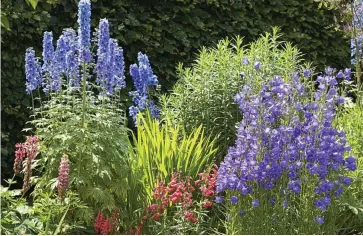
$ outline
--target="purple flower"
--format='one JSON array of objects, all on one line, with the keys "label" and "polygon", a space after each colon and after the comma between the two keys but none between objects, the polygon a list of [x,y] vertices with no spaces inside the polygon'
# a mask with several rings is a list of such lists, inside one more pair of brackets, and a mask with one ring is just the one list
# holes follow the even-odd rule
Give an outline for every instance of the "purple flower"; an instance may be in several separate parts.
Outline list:
[{"label": "purple flower", "polygon": [[249,59],[246,57],[242,59],[242,63],[246,65],[249,65],[250,63]]},{"label": "purple flower", "polygon": [[345,80],[349,81],[350,79],[351,81],[351,68],[345,68],[344,72]]},{"label": "purple flower", "polygon": [[260,203],[259,200],[256,199],[252,201],[252,206],[253,208],[257,208],[258,207]]},{"label": "purple flower", "polygon": [[316,217],[316,220],[318,224],[323,224],[324,222],[324,217],[323,216],[321,217]]},{"label": "purple flower", "polygon": [[349,177],[342,177],[341,180],[345,185],[350,185],[352,183],[352,179]]},{"label": "purple flower", "polygon": [[244,210],[240,210],[239,214],[240,216],[244,216],[245,215],[245,211]]},{"label": "purple flower", "polygon": [[261,69],[262,65],[259,61],[256,61],[254,65],[254,69],[259,70]]},{"label": "purple flower", "polygon": [[43,66],[44,70],[47,70],[49,66],[53,59],[54,55],[53,39],[53,35],[52,32],[44,32],[43,39],[43,51],[42,53],[44,65]]},{"label": "purple flower", "polygon": [[270,205],[273,206],[275,205],[276,199],[277,198],[271,197],[269,200]]},{"label": "purple flower", "polygon": [[79,28],[78,32],[79,38],[78,37],[79,43],[80,56],[79,58],[80,62],[85,63],[89,63],[91,60],[91,54],[90,49],[91,43],[90,39],[91,33],[91,28],[90,24],[91,18],[91,5],[90,0],[80,0],[78,7],[78,20]]},{"label": "purple flower", "polygon": [[232,196],[230,200],[233,205],[237,204],[238,200],[238,197],[236,196]]},{"label": "purple flower", "polygon": [[340,187],[334,191],[334,195],[335,197],[339,197],[343,192],[343,187]]},{"label": "purple flower", "polygon": [[27,94],[29,94],[39,86],[42,82],[40,70],[40,66],[38,61],[35,57],[35,52],[32,48],[28,48],[26,51],[25,58],[25,64],[26,84],[26,90]]},{"label": "purple flower", "polygon": [[336,78],[340,79],[344,78],[344,74],[343,74],[342,70],[341,70],[337,73]]},{"label": "purple flower", "polygon": [[[158,78],[154,75],[152,70],[147,56],[139,52],[138,56],[138,60],[139,64],[134,64],[130,66],[130,74],[132,77],[136,91],[129,94],[134,97],[132,98],[139,111],[143,111],[147,107],[149,107],[151,113],[154,118],[159,118],[159,109],[155,106],[153,102],[148,99],[149,94],[148,90],[149,86],[154,86],[158,85]],[[135,113],[130,113],[134,121],[136,117]]]},{"label": "purple flower", "polygon": [[311,70],[309,69],[305,69],[304,73],[304,77],[308,78],[310,76],[311,72]]},{"label": "purple flower", "polygon": [[216,196],[216,198],[215,202],[218,203],[222,203],[224,199],[224,197],[222,196]]}]

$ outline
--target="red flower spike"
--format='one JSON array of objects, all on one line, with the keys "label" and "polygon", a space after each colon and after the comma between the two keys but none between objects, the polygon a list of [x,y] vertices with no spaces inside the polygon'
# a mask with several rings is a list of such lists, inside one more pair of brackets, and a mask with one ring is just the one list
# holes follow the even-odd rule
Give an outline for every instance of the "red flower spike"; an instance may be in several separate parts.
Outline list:
[{"label": "red flower spike", "polygon": [[160,215],[161,214],[157,213],[153,215],[152,218],[154,221],[158,221],[160,219]]}]

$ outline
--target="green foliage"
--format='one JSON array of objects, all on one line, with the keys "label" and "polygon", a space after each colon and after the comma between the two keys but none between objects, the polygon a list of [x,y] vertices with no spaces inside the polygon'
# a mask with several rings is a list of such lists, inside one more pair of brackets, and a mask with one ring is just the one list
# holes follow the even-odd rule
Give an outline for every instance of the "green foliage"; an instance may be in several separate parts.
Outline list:
[{"label": "green foliage", "polygon": [[[236,130],[235,125],[243,118],[237,105],[234,101],[234,96],[241,90],[243,85],[247,84],[257,91],[265,83],[266,79],[276,75],[280,75],[287,79],[298,68],[301,61],[301,55],[297,48],[288,43],[280,42],[278,33],[275,27],[272,34],[267,34],[249,45],[244,47],[242,45],[242,39],[238,37],[232,43],[227,39],[220,41],[216,48],[203,48],[192,68],[182,68],[181,64],[178,71],[180,79],[174,87],[172,94],[162,97],[162,114],[171,117],[174,122],[185,127],[186,131],[190,132],[196,127],[200,125],[204,126],[207,134],[218,138],[216,143],[221,151],[218,157],[222,158],[227,149],[235,140]],[[254,63],[258,61],[262,63],[262,74],[254,69]],[[245,58],[248,58],[251,64],[247,65],[241,61]],[[240,73],[244,74],[242,79]]]},{"label": "green foliage", "polygon": [[344,110],[340,112],[336,120],[336,126],[341,129],[343,129],[347,136],[348,143],[351,147],[351,155],[356,156],[358,161],[357,166],[357,170],[352,173],[351,176],[355,180],[351,186],[350,185],[347,191],[349,194],[346,193],[341,200],[341,204],[344,208],[341,214],[341,219],[344,219],[342,233],[347,234],[363,232],[363,108],[363,104],[359,104],[348,103]]},{"label": "green foliage", "polygon": [[35,109],[35,119],[31,122],[36,128],[35,132],[41,141],[41,157],[37,163],[43,173],[36,186],[36,191],[44,189],[54,190],[57,184],[58,169],[62,154],[67,154],[70,162],[70,178],[71,188],[80,195],[81,199],[95,209],[106,209],[111,212],[118,204],[122,203],[127,187],[126,180],[128,169],[126,152],[128,140],[127,129],[124,125],[125,120],[123,111],[109,98],[94,96],[92,91],[86,91],[84,97],[79,90],[70,88],[52,95],[47,101],[43,101],[41,107]]},{"label": "green foliage", "polygon": [[214,147],[214,140],[205,136],[202,126],[198,127],[189,134],[186,134],[185,130],[179,126],[175,126],[167,119],[164,124],[160,124],[159,121],[152,119],[149,113],[145,117],[141,114],[139,118],[142,124],[138,126],[136,135],[133,135],[133,147],[130,147],[130,152],[132,164],[132,168],[133,176],[138,176],[140,182],[143,183],[143,188],[150,201],[152,198],[152,191],[156,186],[158,180],[169,181],[173,172],[178,172],[185,176],[189,176],[193,178],[204,169],[205,165],[209,164],[213,161],[216,150]]},{"label": "green foliage", "polygon": [[87,217],[84,215],[80,216],[77,212],[89,212],[89,208],[83,204],[77,196],[69,191],[66,198],[62,202],[53,195],[46,194],[42,194],[35,198],[31,206],[27,201],[27,199],[21,196],[21,189],[8,190],[10,188],[1,186],[1,234],[51,234],[56,233],[57,228],[63,233],[70,234],[75,233],[85,228],[81,225],[85,223],[84,219],[90,220],[89,213]]},{"label": "green foliage", "polygon": [[[246,43],[256,40],[258,35],[270,29],[271,26],[279,26],[284,33],[283,40],[290,41],[297,45],[310,61],[315,61],[320,70],[326,65],[338,67],[346,66],[349,59],[349,45],[343,38],[343,32],[331,26],[335,23],[333,14],[337,11],[318,7],[319,3],[312,0],[302,1],[298,0],[246,1],[239,0],[229,1],[201,0],[156,0],[148,1],[132,0],[128,1],[120,0],[92,0],[93,27],[97,27],[96,19],[108,18],[111,24],[111,35],[120,41],[124,46],[127,65],[134,60],[138,51],[142,50],[148,54],[154,70],[164,88],[170,89],[176,80],[175,69],[177,62],[190,63],[194,57],[194,53],[203,46],[210,46],[226,36],[243,35]],[[77,1],[55,0],[38,1],[34,10],[29,2],[37,2],[33,0],[5,0],[1,2],[2,14],[2,25],[10,30],[2,30],[2,62],[1,81],[2,89],[2,150],[2,177],[9,174],[14,156],[14,144],[22,139],[22,131],[29,116],[27,108],[30,103],[29,97],[25,95],[24,54],[26,48],[36,45],[35,50],[39,56],[41,51],[42,32],[53,30],[55,38],[59,36],[63,28],[70,27],[69,22],[76,22]]]}]

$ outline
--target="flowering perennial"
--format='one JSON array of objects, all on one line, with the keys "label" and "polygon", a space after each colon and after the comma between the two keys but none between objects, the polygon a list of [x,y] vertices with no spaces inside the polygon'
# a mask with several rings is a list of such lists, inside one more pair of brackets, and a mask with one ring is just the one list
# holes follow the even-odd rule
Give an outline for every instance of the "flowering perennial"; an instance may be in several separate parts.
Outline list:
[{"label": "flowering perennial", "polygon": [[36,136],[28,136],[26,142],[24,143],[18,143],[15,145],[16,151],[15,150],[14,170],[15,174],[20,174],[20,173],[22,169],[22,163],[25,158],[26,160],[24,171],[23,190],[24,192],[28,190],[30,186],[30,179],[32,175],[32,162],[38,154],[39,150],[39,138]]},{"label": "flowering perennial", "polygon": [[136,91],[130,92],[130,96],[132,96],[135,106],[131,106],[129,109],[130,115],[133,119],[133,120],[136,125],[136,118],[139,111],[142,111],[149,107],[152,117],[159,118],[160,111],[155,105],[152,100],[149,99],[149,86],[158,86],[158,81],[157,77],[153,73],[148,58],[146,55],[139,52],[138,55],[138,65],[134,64],[130,66],[130,74],[132,77]]},{"label": "flowering perennial", "polygon": [[64,193],[67,189],[69,185],[69,162],[68,157],[65,153],[61,159],[61,160],[59,168],[58,178],[58,182],[57,186],[58,190],[58,196],[61,200],[62,198]]},{"label": "flowering perennial", "polygon": [[[290,194],[300,194],[303,185],[315,186],[315,207],[324,212],[327,206],[331,205],[332,197],[337,197],[342,193],[344,186],[351,184],[351,179],[343,175],[347,169],[352,171],[356,169],[356,159],[352,157],[344,158],[345,153],[350,150],[343,131],[336,130],[332,124],[336,111],[336,105],[344,102],[343,98],[339,96],[336,86],[338,82],[334,74],[320,75],[317,80],[319,84],[318,89],[313,95],[315,101],[309,102],[310,98],[306,88],[300,81],[300,73],[296,73],[289,82],[284,82],[281,76],[275,76],[261,90],[258,94],[254,94],[251,88],[246,85],[240,93],[236,95],[235,100],[244,114],[238,130],[238,138],[234,146],[230,148],[226,157],[220,165],[217,180],[217,194],[229,190],[235,195],[230,198],[231,204],[238,204],[239,195],[253,194],[261,188],[268,191],[278,188],[283,195]],[[338,73],[338,77],[345,79],[350,79],[349,69],[343,73]],[[260,205],[260,199],[254,199],[251,206],[255,208]],[[218,196],[215,202],[222,202],[224,197]],[[310,76],[310,71],[304,71],[304,77]],[[319,224],[323,224],[323,218],[317,218]],[[283,200],[284,209],[288,206],[288,202]],[[287,178],[287,181],[280,181]]]},{"label": "flowering perennial", "polygon": [[[47,93],[61,91],[63,84],[63,79],[67,79],[69,87],[74,87],[79,88],[81,80],[88,78],[88,68],[94,60],[91,50],[91,28],[90,24],[91,18],[91,6],[89,0],[81,0],[79,3],[78,20],[78,33],[72,29],[64,29],[56,43],[56,48],[53,47],[53,36],[52,32],[44,32],[42,59],[35,57],[35,51],[31,48],[27,49],[26,54],[26,90],[28,94],[42,85],[43,92]],[[101,93],[106,93],[106,95],[112,95],[120,89],[125,87],[124,64],[123,49],[119,47],[116,40],[110,38],[109,31],[109,25],[107,19],[102,19],[99,25],[99,29],[97,41],[98,46],[95,70],[96,79],[96,83],[101,86]]]}]

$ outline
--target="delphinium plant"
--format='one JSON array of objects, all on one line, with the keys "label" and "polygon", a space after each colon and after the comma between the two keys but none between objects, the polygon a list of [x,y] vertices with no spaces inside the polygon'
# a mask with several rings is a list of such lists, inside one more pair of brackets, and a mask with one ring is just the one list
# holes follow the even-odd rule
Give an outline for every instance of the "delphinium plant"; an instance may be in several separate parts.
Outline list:
[{"label": "delphinium plant", "polygon": [[162,107],[161,110],[161,117],[171,117],[174,123],[184,126],[187,132],[191,132],[196,126],[203,125],[207,134],[217,137],[216,143],[219,147],[218,160],[222,160],[228,148],[235,140],[236,124],[242,119],[242,115],[239,110],[237,105],[233,99],[234,95],[239,92],[244,84],[248,84],[254,88],[258,89],[266,82],[266,78],[276,74],[280,74],[287,78],[296,70],[300,68],[301,55],[298,49],[287,42],[278,41],[280,36],[277,28],[274,28],[272,33],[267,33],[251,44],[244,46],[242,38],[238,37],[233,41],[227,39],[221,40],[215,48],[203,48],[200,52],[195,62],[191,68],[184,68],[181,64],[178,69],[178,76],[180,79],[174,87],[172,93],[161,98]]},{"label": "delphinium plant", "polygon": [[[344,103],[344,98],[338,95],[337,85],[339,80],[350,77],[350,73],[341,72],[335,76],[331,70],[327,70],[327,74],[318,75],[318,89],[313,93],[314,88],[306,85],[300,81],[301,77],[299,72],[295,73],[289,82],[285,82],[281,76],[277,75],[272,78],[256,93],[247,85],[234,97],[244,115],[238,129],[237,139],[234,146],[229,149],[224,161],[220,164],[217,181],[217,191],[220,195],[216,197],[216,201],[225,204],[227,209],[226,224],[227,233],[232,234],[321,234],[325,233],[336,234],[339,222],[337,211],[337,200],[347,186],[351,184],[353,179],[347,176],[348,172],[357,169],[355,157],[348,155],[350,151],[344,131],[338,131],[332,124],[338,105]],[[310,71],[305,69],[303,79],[310,76]]]},{"label": "delphinium plant", "polygon": [[[39,137],[41,157],[36,163],[37,169],[43,174],[36,181],[35,193],[39,194],[46,191],[57,191],[61,199],[67,190],[76,191],[82,200],[94,209],[96,215],[100,210],[105,214],[110,214],[125,204],[126,194],[128,187],[126,178],[129,168],[127,151],[128,145],[125,111],[120,94],[125,85],[123,49],[119,46],[116,40],[110,37],[109,23],[107,19],[100,19],[98,30],[91,39],[91,5],[89,0],[80,0],[78,8],[78,31],[71,29],[65,29],[58,39],[54,49],[52,32],[44,32],[42,58],[37,58],[33,49],[26,49],[26,85],[27,91],[33,98],[33,119],[31,123],[34,127],[35,134]],[[143,83],[148,77],[151,69],[146,56],[139,54],[139,82]],[[58,177],[58,173],[64,173],[67,168],[69,176]],[[47,95],[41,100],[40,96],[34,97],[43,91]],[[34,106],[38,102],[38,109]],[[130,68],[134,71],[135,65]]]},{"label": "delphinium plant", "polygon": [[132,96],[132,99],[135,105],[130,107],[129,110],[130,115],[133,119],[134,124],[137,125],[136,116],[141,112],[148,108],[153,118],[159,118],[159,112],[160,114],[159,108],[155,105],[153,101],[149,96],[149,90],[151,86],[157,87],[158,81],[157,76],[154,75],[152,70],[147,56],[139,52],[138,57],[138,65],[134,64],[130,66],[130,74],[132,77],[133,81],[136,91],[130,92],[130,96]]}]

